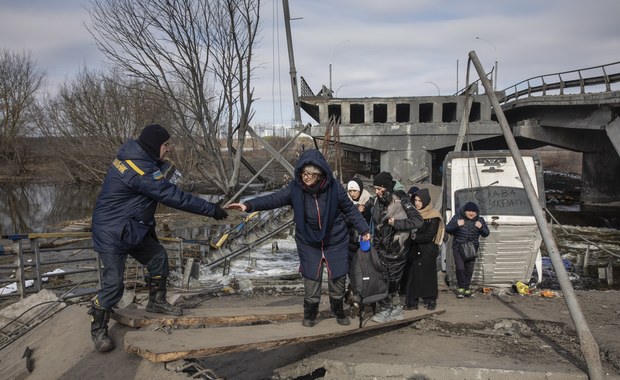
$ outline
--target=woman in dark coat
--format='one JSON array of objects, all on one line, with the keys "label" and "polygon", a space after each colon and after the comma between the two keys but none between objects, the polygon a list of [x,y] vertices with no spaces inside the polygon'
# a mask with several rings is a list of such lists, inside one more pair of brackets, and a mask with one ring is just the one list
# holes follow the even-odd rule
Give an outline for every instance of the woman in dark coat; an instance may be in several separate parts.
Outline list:
[{"label": "woman in dark coat", "polygon": [[409,310],[414,309],[418,309],[418,299],[422,299],[427,310],[434,310],[437,305],[438,286],[437,283],[437,270],[436,263],[440,246],[443,238],[444,228],[442,217],[438,211],[433,207],[428,189],[419,189],[412,197],[412,201],[415,207],[420,213],[424,221],[423,226],[418,229],[412,242],[410,252],[411,264],[409,269],[406,296],[404,309]]},{"label": "woman in dark coat", "polygon": [[405,265],[406,257],[409,251],[411,238],[415,234],[415,230],[423,225],[423,219],[411,202],[410,198],[402,190],[395,190],[396,182],[390,172],[381,172],[374,177],[373,182],[376,197],[372,205],[371,216],[374,229],[373,244],[386,267],[388,279],[388,296],[383,300],[378,302],[378,309],[371,320],[378,323],[382,323],[404,319],[403,308],[400,301],[399,289]]},{"label": "woman in dark coat", "polygon": [[272,194],[252,199],[242,203],[233,203],[226,207],[248,212],[272,209],[292,205],[296,227],[295,236],[300,262],[300,271],[304,279],[304,319],[302,324],[307,327],[313,327],[318,314],[323,270],[324,265],[327,269],[329,278],[328,285],[331,309],[340,325],[348,325],[350,321],[343,311],[343,299],[345,292],[345,281],[348,270],[348,243],[349,239],[347,221],[353,224],[358,232],[366,241],[370,239],[370,228],[355,205],[350,200],[344,188],[334,177],[331,169],[321,153],[316,150],[306,150],[301,155],[295,167],[294,178],[282,189]]}]

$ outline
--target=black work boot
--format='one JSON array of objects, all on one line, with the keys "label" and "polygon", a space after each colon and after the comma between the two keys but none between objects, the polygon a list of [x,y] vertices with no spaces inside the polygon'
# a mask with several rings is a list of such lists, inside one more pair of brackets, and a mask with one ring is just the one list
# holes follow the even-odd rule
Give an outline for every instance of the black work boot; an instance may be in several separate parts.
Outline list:
[{"label": "black work boot", "polygon": [[92,317],[91,326],[91,335],[96,351],[101,352],[106,352],[110,351],[114,348],[114,344],[108,334],[108,327],[107,325],[109,321],[111,310],[105,309],[92,305],[92,306],[88,313]]},{"label": "black work boot", "polygon": [[345,314],[343,308],[343,299],[336,299],[330,298],[330,304],[332,312],[334,313],[337,319],[337,323],[344,326],[345,325],[349,325],[350,323],[350,319]]},{"label": "black work boot", "polygon": [[148,279],[149,285],[149,300],[145,310],[149,312],[178,316],[183,315],[183,310],[170,304],[166,299],[166,277],[162,277],[160,278],[152,278]]},{"label": "black work boot", "polygon": [[304,318],[302,322],[302,325],[306,327],[312,327],[315,325],[315,321],[318,315],[319,303],[314,303],[304,302]]}]

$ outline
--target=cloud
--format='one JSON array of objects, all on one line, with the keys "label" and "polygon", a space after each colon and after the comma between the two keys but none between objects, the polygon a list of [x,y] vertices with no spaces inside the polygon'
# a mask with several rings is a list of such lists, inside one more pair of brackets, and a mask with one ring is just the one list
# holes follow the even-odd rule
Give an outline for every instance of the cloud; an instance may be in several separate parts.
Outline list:
[{"label": "cloud", "polygon": [[[291,26],[297,76],[305,78],[316,93],[324,85],[329,85],[329,64],[332,63],[332,87],[343,97],[400,96],[435,95],[437,90],[430,82],[436,83],[442,94],[453,94],[457,87],[464,88],[468,55],[471,50],[475,51],[486,71],[490,71],[498,60],[498,88],[505,88],[530,77],[620,61],[620,27],[616,19],[620,11],[620,2],[616,0],[599,0],[592,2],[576,0],[467,1],[441,0],[410,1],[342,0],[289,0],[291,16]],[[39,66],[48,72],[50,83],[60,83],[85,66],[95,69],[103,66],[103,57],[96,50],[92,38],[83,25],[89,19],[82,0],[31,1],[0,1],[0,34],[3,48],[31,51]],[[261,9],[262,35],[261,43],[256,52],[255,93],[257,97],[255,122],[290,124],[293,113],[292,93],[281,0],[263,0]],[[312,121],[301,111],[304,123]],[[470,69],[470,77],[477,77],[474,71]]]}]

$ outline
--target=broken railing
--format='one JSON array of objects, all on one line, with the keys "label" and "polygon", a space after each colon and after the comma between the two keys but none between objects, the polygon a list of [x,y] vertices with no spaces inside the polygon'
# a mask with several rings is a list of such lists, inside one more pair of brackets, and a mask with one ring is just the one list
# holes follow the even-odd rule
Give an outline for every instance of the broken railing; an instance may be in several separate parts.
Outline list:
[{"label": "broken railing", "polygon": [[[91,232],[59,232],[53,233],[15,234],[1,237],[12,241],[12,246],[7,248],[4,257],[14,258],[13,263],[0,265],[0,299],[12,297],[24,298],[29,294],[36,293],[44,289],[75,288],[63,298],[79,297],[95,293],[99,287],[102,275],[101,268],[97,253],[93,250]],[[278,209],[251,213],[246,216],[242,222],[234,226],[224,226],[224,230],[212,234],[211,239],[199,240],[176,237],[159,237],[169,253],[170,267],[183,273],[183,285],[187,286],[196,261],[205,264],[208,268],[223,267],[223,273],[227,276],[232,261],[246,253],[250,261],[252,249],[293,225],[289,206]],[[126,264],[125,277],[126,284],[144,282],[144,267],[129,257]]]},{"label": "broken railing", "polygon": [[573,88],[578,89],[578,93],[585,94],[587,89],[593,92],[608,92],[612,91],[612,84],[620,81],[620,61],[613,63],[574,70],[536,76],[522,81],[503,90],[504,96],[498,100],[502,104],[525,97],[530,97],[536,95],[542,96],[551,95],[564,95],[567,89]]},{"label": "broken railing", "polygon": [[[12,241],[12,246],[8,251],[15,255],[15,261],[11,264],[0,265],[0,298],[4,298],[16,296],[23,298],[29,293],[36,293],[44,289],[54,289],[71,288],[77,285],[92,284],[99,284],[100,270],[96,264],[97,258],[93,250],[90,232],[62,232],[56,233],[15,234],[2,237]],[[89,288],[76,288],[72,293],[65,296],[66,299],[96,292],[96,286]],[[66,269],[59,270],[59,266]],[[81,281],[75,280],[77,278],[81,278]]]},{"label": "broken railing", "polygon": [[586,246],[584,253],[578,253],[575,262],[576,267],[581,269],[585,272],[587,272],[589,267],[593,248],[596,248],[596,251],[601,252],[610,256],[607,265],[603,266],[598,265],[598,274],[599,280],[605,279],[610,287],[614,285],[613,266],[615,260],[620,259],[620,253],[613,252],[581,235],[576,235],[567,230],[555,217],[547,208],[545,211],[550,218],[550,223],[549,221],[550,228],[554,228],[555,225],[568,235],[575,236],[584,242]]}]

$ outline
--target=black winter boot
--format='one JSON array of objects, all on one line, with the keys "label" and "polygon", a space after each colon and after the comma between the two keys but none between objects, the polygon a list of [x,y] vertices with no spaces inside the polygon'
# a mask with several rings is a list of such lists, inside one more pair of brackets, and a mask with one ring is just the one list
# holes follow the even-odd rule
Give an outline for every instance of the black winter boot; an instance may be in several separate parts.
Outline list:
[{"label": "black winter boot", "polygon": [[114,348],[114,344],[108,334],[108,327],[107,325],[109,321],[111,311],[92,305],[92,306],[88,313],[92,317],[91,326],[91,335],[96,351],[101,352],[106,352],[110,351]]},{"label": "black winter boot", "polygon": [[166,299],[166,277],[161,277],[159,278],[152,278],[148,279],[149,285],[149,300],[145,310],[149,312],[178,316],[183,315],[183,310],[170,304]]},{"label": "black winter boot", "polygon": [[343,308],[343,299],[336,299],[330,298],[330,304],[332,312],[334,313],[337,319],[337,323],[341,325],[348,325],[350,324],[350,320],[345,314]]},{"label": "black winter boot", "polygon": [[319,303],[314,303],[304,302],[304,318],[302,322],[302,325],[306,327],[312,327],[315,325],[315,321],[317,317],[319,308]]}]

